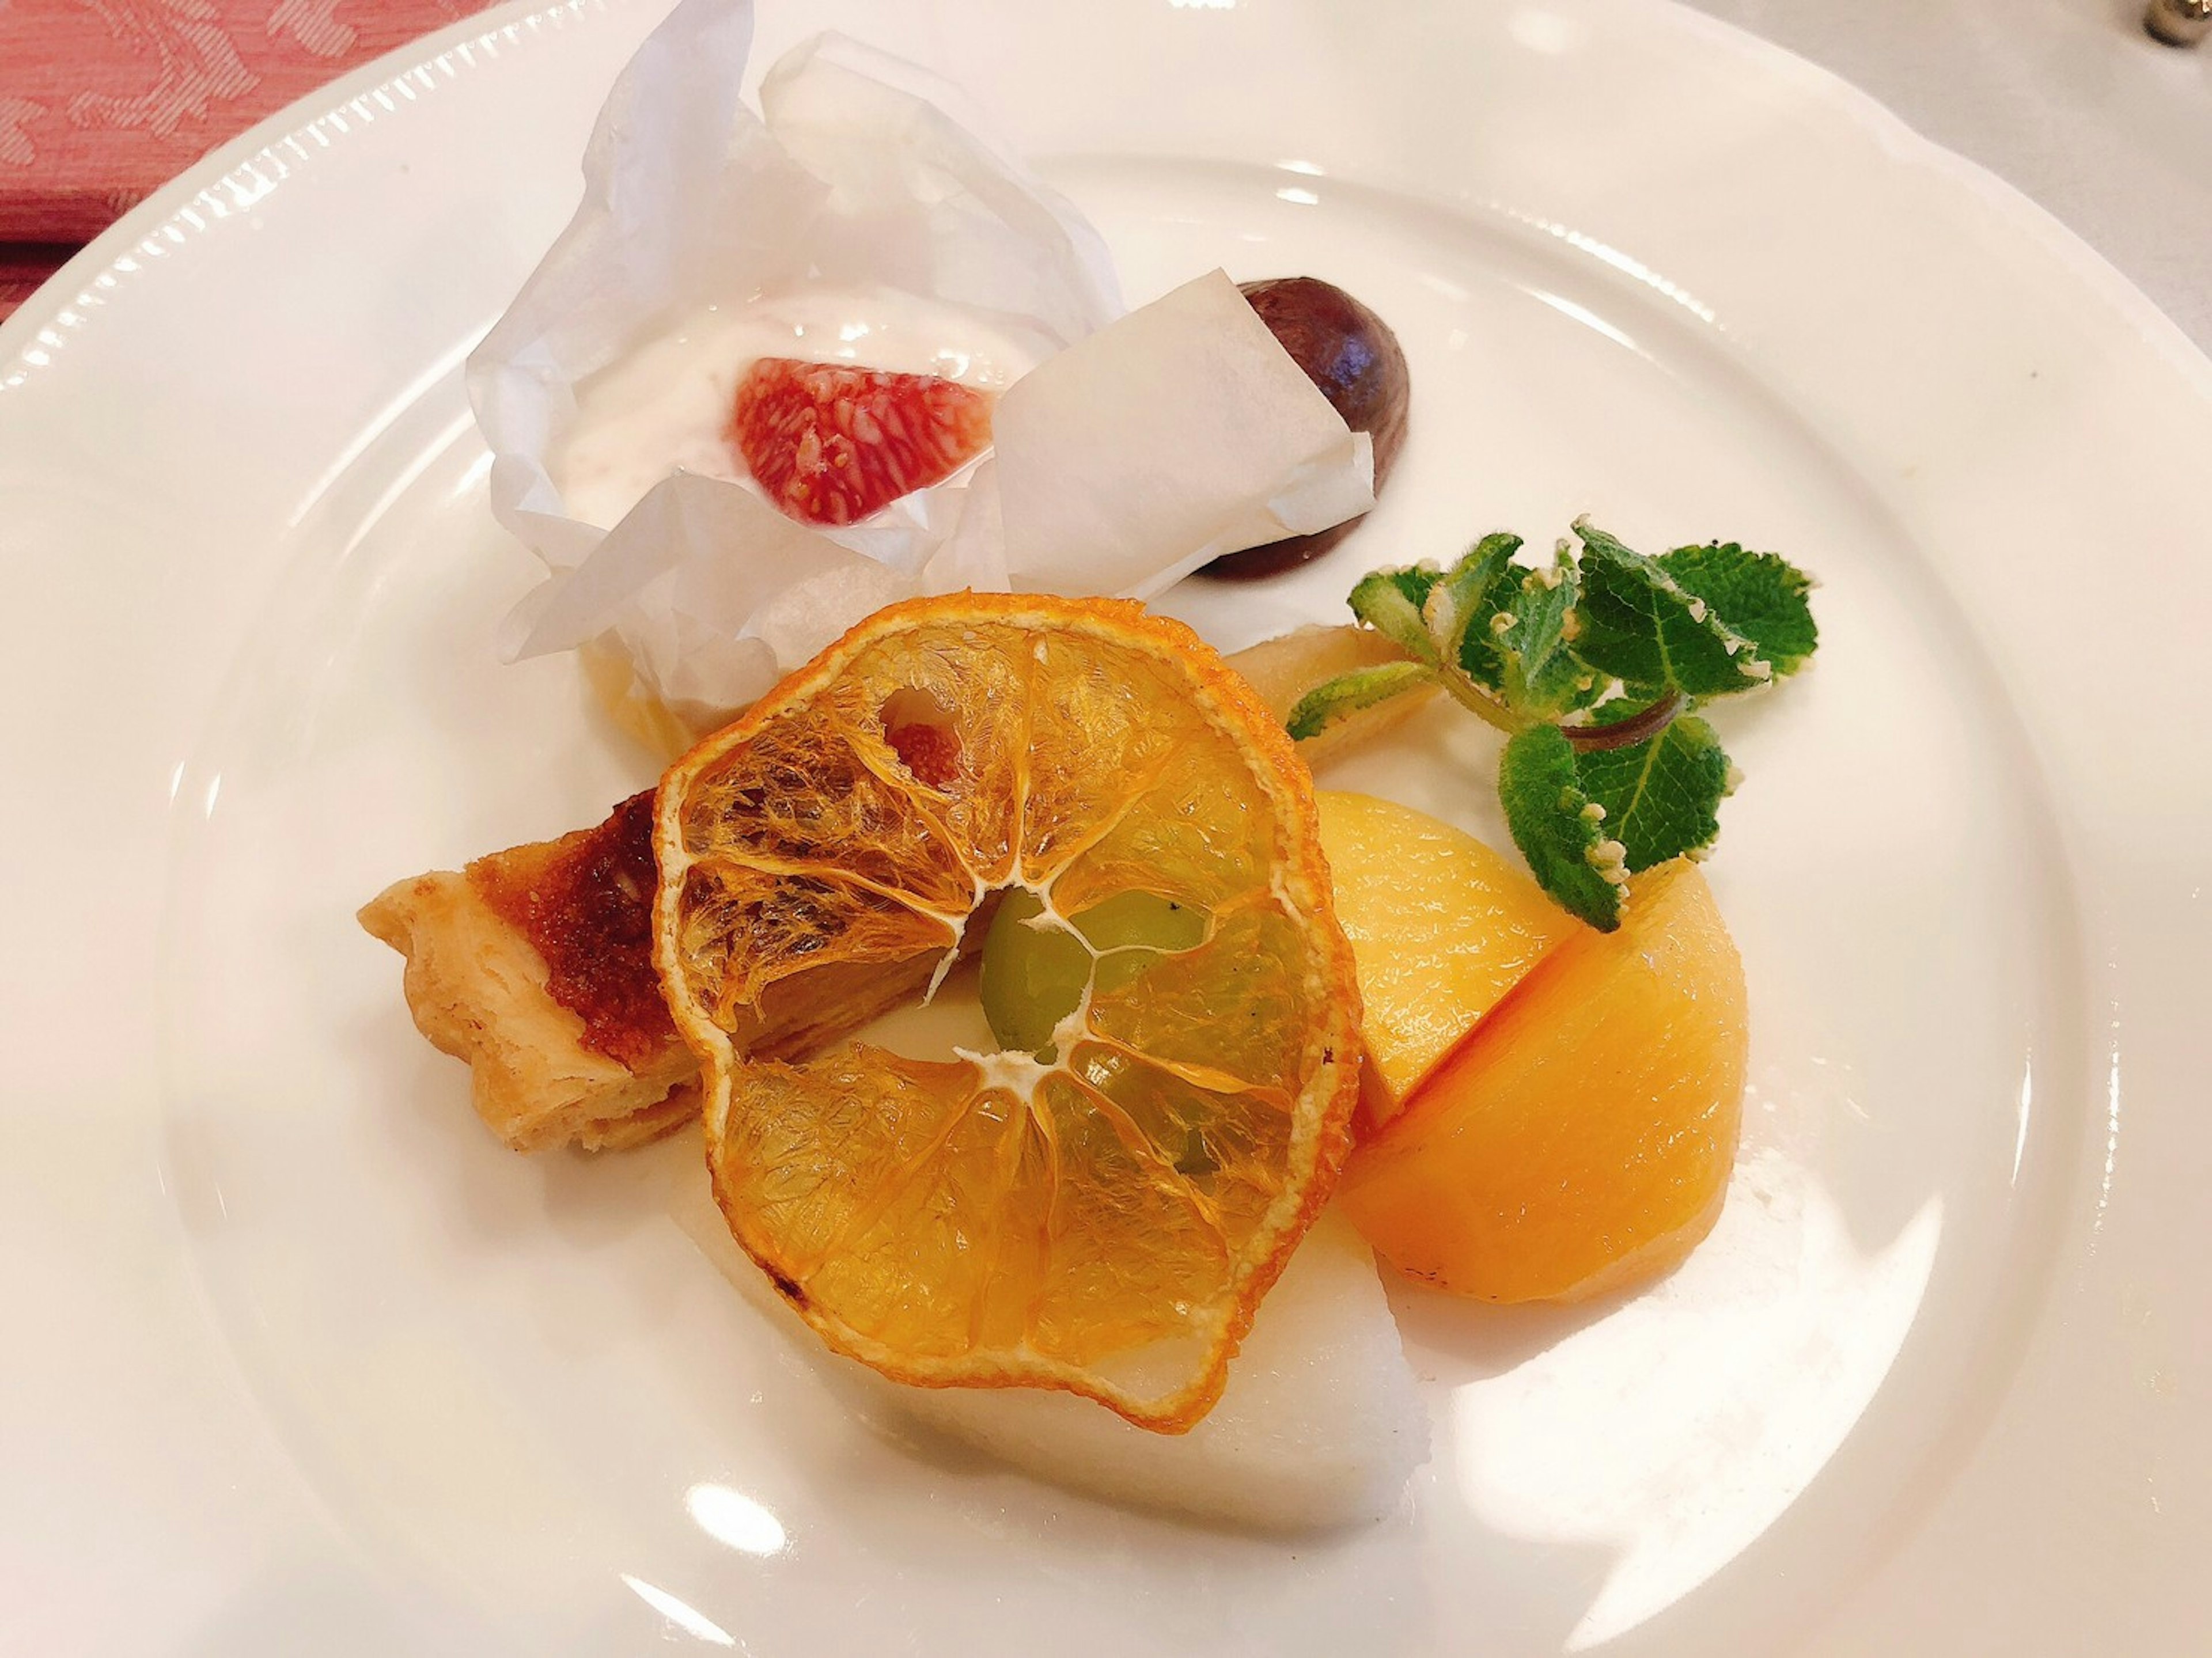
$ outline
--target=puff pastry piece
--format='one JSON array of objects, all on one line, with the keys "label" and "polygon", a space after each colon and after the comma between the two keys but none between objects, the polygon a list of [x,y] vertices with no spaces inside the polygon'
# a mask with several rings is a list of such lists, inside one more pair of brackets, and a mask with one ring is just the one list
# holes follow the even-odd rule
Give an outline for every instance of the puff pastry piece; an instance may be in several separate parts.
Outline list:
[{"label": "puff pastry piece", "polygon": [[[606,1151],[642,1144],[697,1114],[696,1062],[669,1019],[650,957],[654,869],[651,847],[652,791],[622,802],[602,824],[549,841],[520,846],[475,860],[463,872],[434,872],[395,883],[357,913],[364,929],[406,957],[403,991],[418,1030],[436,1047],[471,1066],[473,1102],[483,1121],[513,1149],[529,1153],[562,1145]],[[759,1058],[804,1058],[924,991],[939,962],[934,954],[887,966],[823,967],[781,993],[773,987],[739,1042]],[[963,941],[971,950],[983,936],[979,926]]]},{"label": "puff pastry piece", "polygon": [[690,1119],[698,1109],[696,1062],[668,1019],[650,963],[651,791],[624,802],[599,827],[477,859],[464,872],[435,872],[395,883],[358,912],[362,926],[407,957],[403,991],[418,1030],[437,1048],[471,1064],[476,1110],[511,1148],[529,1152],[568,1144],[595,1151],[637,1145]]}]

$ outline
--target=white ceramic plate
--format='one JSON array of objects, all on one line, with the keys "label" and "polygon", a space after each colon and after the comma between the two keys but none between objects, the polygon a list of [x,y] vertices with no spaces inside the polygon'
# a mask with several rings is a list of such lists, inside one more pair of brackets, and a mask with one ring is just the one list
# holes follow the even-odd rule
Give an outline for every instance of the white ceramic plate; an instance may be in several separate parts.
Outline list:
[{"label": "white ceramic plate", "polygon": [[[1784,550],[1822,575],[1818,668],[1723,732],[1748,774],[1713,873],[1751,968],[1756,1033],[1747,1145],[1721,1230],[1680,1274],[1645,1295],[1572,1312],[1489,1313],[1401,1294],[1401,1318],[1434,1410],[1436,1453],[1392,1519],[1354,1533],[1285,1541],[1172,1524],[881,1441],[763,1331],[665,1218],[670,1156],[520,1161],[476,1128],[461,1072],[407,1029],[392,957],[353,929],[351,908],[393,876],[586,823],[645,776],[558,660],[499,666],[490,631],[532,568],[490,525],[457,367],[570,208],[579,146],[603,88],[658,9],[594,3],[465,25],[277,119],[141,208],[0,331],[0,592],[7,596],[6,1155],[1,1157],[0,1632],[19,1650],[617,1652],[687,1639],[757,1653],[1001,1652],[2184,1652],[2212,1640],[2200,1579],[2212,1539],[2212,1348],[2200,1275],[2212,1254],[2199,1032],[2212,989],[2197,837],[2212,806],[2191,641],[2212,604],[2212,369],[2126,285],[2032,207],[1802,63],[1650,0],[1332,8],[1319,3],[912,7],[852,1],[769,11],[757,60],[830,22],[960,77],[1100,222],[1138,299],[1206,267],[1334,277],[1393,319],[1413,362],[1415,432],[1387,502],[1344,552],[1277,586],[1187,600],[1225,641],[1334,608],[1357,568],[1450,551],[1491,526],[1552,536],[1580,511],[1649,546],[1725,534]],[[1482,825],[1483,794],[1413,741],[1338,774]]]}]

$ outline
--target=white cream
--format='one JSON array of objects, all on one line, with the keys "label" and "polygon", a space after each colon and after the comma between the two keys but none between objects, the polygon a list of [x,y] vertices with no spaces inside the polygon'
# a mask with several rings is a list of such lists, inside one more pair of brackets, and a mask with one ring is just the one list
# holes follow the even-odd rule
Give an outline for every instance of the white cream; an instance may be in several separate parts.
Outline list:
[{"label": "white cream", "polygon": [[752,488],[750,477],[726,435],[738,381],[758,357],[784,356],[895,372],[933,374],[983,390],[1000,391],[1035,365],[1036,356],[962,308],[887,289],[814,290],[702,308],[645,337],[614,363],[577,384],[574,420],[550,456],[550,473],[569,515],[602,529],[611,529],[653,485],[677,469]]}]

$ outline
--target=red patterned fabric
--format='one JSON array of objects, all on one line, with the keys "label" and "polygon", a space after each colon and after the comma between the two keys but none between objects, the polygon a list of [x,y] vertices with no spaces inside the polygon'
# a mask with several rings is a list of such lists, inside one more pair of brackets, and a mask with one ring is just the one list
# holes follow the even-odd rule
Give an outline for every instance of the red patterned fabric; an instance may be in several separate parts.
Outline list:
[{"label": "red patterned fabric", "polygon": [[0,0],[0,316],[14,307],[66,252],[210,149],[344,70],[479,8],[488,0]]}]

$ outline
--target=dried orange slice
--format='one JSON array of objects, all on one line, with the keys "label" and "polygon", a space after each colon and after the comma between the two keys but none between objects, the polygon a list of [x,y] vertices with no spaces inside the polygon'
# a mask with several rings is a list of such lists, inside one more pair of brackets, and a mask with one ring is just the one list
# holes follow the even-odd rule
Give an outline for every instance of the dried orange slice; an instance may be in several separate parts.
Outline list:
[{"label": "dried orange slice", "polygon": [[[1360,1017],[1352,954],[1334,915],[1309,778],[1279,724],[1189,630],[1121,602],[966,593],[898,604],[868,619],[669,771],[657,796],[656,961],[677,1023],[703,1060],[708,1153],[718,1200],[738,1240],[829,1345],[906,1383],[1055,1388],[1093,1398],[1139,1426],[1178,1433],[1210,1409],[1257,1305],[1328,1195],[1349,1147]],[[1002,895],[1019,890],[1024,925],[1065,927],[1137,892],[1203,914],[1202,938],[1097,973],[1043,1050],[916,1060],[852,1040],[799,1064],[747,1054],[765,1009],[870,999],[890,981],[918,987],[978,939]]]}]

